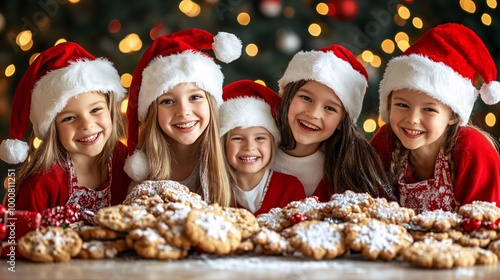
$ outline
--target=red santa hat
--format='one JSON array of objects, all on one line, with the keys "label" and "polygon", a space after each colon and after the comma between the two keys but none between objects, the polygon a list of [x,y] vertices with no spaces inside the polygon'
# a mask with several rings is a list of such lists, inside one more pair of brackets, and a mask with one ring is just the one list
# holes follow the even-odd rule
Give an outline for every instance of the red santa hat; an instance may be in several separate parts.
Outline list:
[{"label": "red santa hat", "polygon": [[101,58],[95,58],[79,45],[72,42],[65,42],[43,51],[31,64],[23,76],[16,90],[13,102],[10,129],[11,139],[4,140],[0,146],[0,158],[4,161],[11,164],[17,164],[26,160],[29,147],[22,139],[31,120],[33,130],[36,137],[42,140],[46,139],[48,131],[57,114],[63,110],[70,98],[82,93],[94,91],[105,93],[113,93],[118,101],[124,97],[126,90],[121,86],[119,73],[108,60]]},{"label": "red santa hat", "polygon": [[233,33],[220,32],[215,36],[207,31],[193,28],[158,37],[145,52],[139,62],[133,76],[130,89],[127,112],[128,124],[128,147],[130,156],[127,160],[125,166],[126,173],[135,181],[142,181],[149,172],[149,168],[145,154],[139,150],[135,150],[138,140],[138,133],[139,123],[145,120],[150,106],[157,98],[170,89],[181,83],[193,82],[199,87],[214,97],[219,106],[222,102],[222,89],[224,77],[219,66],[208,53],[203,52],[200,50],[213,50],[216,58],[223,62],[228,63],[236,59],[241,55],[242,43]]},{"label": "red santa hat", "polygon": [[220,136],[224,135],[234,128],[240,127],[244,129],[250,127],[258,126],[266,128],[274,137],[275,143],[279,143],[280,139],[280,134],[275,121],[276,116],[281,99],[278,94],[269,88],[256,82],[249,80],[241,80],[229,84],[223,88],[223,98],[224,102],[220,107],[220,115],[221,121]]},{"label": "red santa hat", "polygon": [[[497,71],[493,59],[481,39],[470,29],[462,25],[453,23],[448,23],[437,26],[428,31],[411,46],[400,56],[392,59],[387,66],[382,80],[380,84],[380,113],[383,121],[389,122],[388,96],[392,91],[406,88],[421,91],[438,100],[452,109],[460,118],[459,124],[463,126],[468,123],[475,101],[480,93],[484,102],[491,105],[500,101],[500,85],[496,80]],[[475,88],[478,78],[482,85],[479,90]]]},{"label": "red santa hat", "polygon": [[364,96],[366,92],[368,75],[364,67],[349,50],[339,45],[333,45],[322,49],[306,52],[302,51],[296,54],[290,62],[283,76],[278,82],[281,93],[287,84],[303,80],[312,80],[320,83],[332,89],[340,99],[353,122],[356,123],[361,111]]}]

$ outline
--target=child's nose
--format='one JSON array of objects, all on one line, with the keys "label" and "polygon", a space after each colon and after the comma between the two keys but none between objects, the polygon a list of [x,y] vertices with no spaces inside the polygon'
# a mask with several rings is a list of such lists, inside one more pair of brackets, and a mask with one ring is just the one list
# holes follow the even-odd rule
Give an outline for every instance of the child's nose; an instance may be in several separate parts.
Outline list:
[{"label": "child's nose", "polygon": [[180,117],[186,116],[190,115],[191,111],[191,108],[188,106],[183,104],[179,104],[179,105],[177,109],[176,115]]},{"label": "child's nose", "polygon": [[94,123],[92,119],[87,117],[81,117],[80,120],[80,128],[83,130],[87,130],[91,128],[92,128]]},{"label": "child's nose", "polygon": [[407,118],[407,122],[411,123],[409,124],[414,124],[418,123],[420,118],[420,114],[419,114],[418,110],[411,110]]},{"label": "child's nose", "polygon": [[311,118],[319,118],[320,116],[320,110],[319,106],[312,106],[306,111],[306,115],[310,117]]}]

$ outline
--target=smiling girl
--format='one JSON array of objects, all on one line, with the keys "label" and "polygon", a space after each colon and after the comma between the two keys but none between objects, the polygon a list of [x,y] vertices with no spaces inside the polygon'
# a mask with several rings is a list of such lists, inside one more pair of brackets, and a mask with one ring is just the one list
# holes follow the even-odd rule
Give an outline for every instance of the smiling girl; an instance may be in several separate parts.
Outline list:
[{"label": "smiling girl", "polygon": [[322,201],[330,200],[331,195],[349,190],[357,192],[366,192],[374,196],[393,197],[379,157],[357,129],[356,121],[360,113],[367,86],[367,72],[349,50],[339,45],[332,46],[315,51],[297,53],[290,62],[283,76],[278,82],[282,99],[277,120],[278,127],[281,133],[281,142],[273,168],[274,170],[295,176],[300,180],[304,187],[307,196],[314,195]]},{"label": "smiling girl", "polygon": [[[13,139],[3,140],[0,150],[0,155],[3,160],[12,164],[22,163],[16,178],[16,210],[40,211],[57,206],[68,204],[78,204],[84,212],[91,213],[108,206],[121,203],[125,198],[130,179],[123,171],[124,162],[127,155],[126,147],[118,140],[124,129],[118,109],[119,102],[124,96],[125,91],[121,85],[119,75],[111,63],[103,59],[96,59],[77,44],[68,42],[57,45],[41,53],[30,66],[20,82],[15,94],[11,122],[11,135]],[[34,131],[29,140],[30,146],[21,140],[30,120]],[[35,136],[42,141],[40,146],[35,148]]]},{"label": "smiling girl", "polygon": [[187,29],[157,38],[144,54],[135,70],[131,84],[127,111],[129,135],[128,144],[130,157],[126,161],[126,172],[137,182],[145,180],[171,180],[178,181],[203,197],[205,201],[227,207],[231,199],[231,192],[227,175],[219,132],[219,118],[218,107],[222,102],[222,93],[223,75],[220,68],[209,55],[199,50],[213,49],[219,59],[228,63],[241,55],[241,43],[235,35],[222,32],[215,36],[206,31],[198,29]]},{"label": "smiling girl", "polygon": [[493,104],[500,101],[500,84],[495,80],[497,71],[491,56],[480,38],[471,30],[459,24],[443,24],[428,31],[399,57],[394,58],[389,62],[380,85],[380,111],[382,119],[389,124],[382,126],[370,142],[380,154],[386,169],[399,193],[400,205],[413,209],[418,213],[429,210],[457,211],[460,206],[477,200],[500,203],[500,157],[490,136],[468,123],[478,93],[486,103]]},{"label": "smiling girl", "polygon": [[288,203],[305,198],[303,187],[299,180],[293,176],[271,170],[280,136],[279,132],[274,119],[280,99],[276,93],[267,87],[250,80],[241,80],[229,84],[223,88],[223,97],[225,101],[221,106],[221,132],[225,149],[225,153],[232,181],[231,185],[235,195],[236,204],[250,211],[256,215],[269,212],[273,207],[285,207]]}]

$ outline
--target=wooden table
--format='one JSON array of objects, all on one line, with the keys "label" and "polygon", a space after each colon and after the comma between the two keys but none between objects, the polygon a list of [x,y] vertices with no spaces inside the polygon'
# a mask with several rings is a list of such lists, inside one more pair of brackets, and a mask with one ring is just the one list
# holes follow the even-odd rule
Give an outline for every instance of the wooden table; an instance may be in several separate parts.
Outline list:
[{"label": "wooden table", "polygon": [[354,279],[407,279],[430,280],[465,279],[500,279],[500,262],[495,265],[441,270],[419,269],[400,261],[385,262],[381,261],[372,262],[363,260],[360,255],[353,255],[333,260],[323,261],[318,261],[296,257],[275,257],[246,255],[242,256],[218,257],[206,255],[189,256],[185,260],[171,261],[146,260],[133,256],[123,256],[119,258],[110,260],[86,260],[74,259],[66,263],[52,263],[46,264],[34,263],[23,260],[16,260],[15,272],[8,271],[5,259],[2,259],[2,269],[0,273],[0,279],[21,279],[25,280],[44,279],[63,279],[67,280],[78,279],[168,279],[188,279],[192,280],[205,279],[221,280],[276,279],[341,279],[345,280]]}]

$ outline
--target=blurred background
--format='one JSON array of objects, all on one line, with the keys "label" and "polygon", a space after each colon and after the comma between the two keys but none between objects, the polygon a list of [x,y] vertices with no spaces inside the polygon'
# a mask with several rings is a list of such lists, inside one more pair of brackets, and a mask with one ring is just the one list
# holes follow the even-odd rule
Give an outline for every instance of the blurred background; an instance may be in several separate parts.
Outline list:
[{"label": "blurred background", "polygon": [[[239,59],[229,64],[219,63],[225,76],[224,84],[241,79],[257,80],[277,91],[277,82],[293,55],[300,50],[308,51],[334,44],[340,44],[350,49],[365,66],[369,75],[369,87],[358,122],[368,141],[382,124],[378,116],[378,85],[386,64],[392,57],[400,54],[427,30],[439,24],[449,22],[462,23],[476,32],[490,51],[498,67],[500,67],[500,16],[497,0],[270,0],[185,0],[181,1],[167,0],[127,0],[1,0],[0,5],[0,117],[0,141],[9,137],[9,126],[11,106],[15,89],[25,70],[41,51],[61,42],[68,41],[77,42],[95,56],[107,58],[114,63],[120,74],[123,86],[128,88],[135,67],[143,53],[157,36],[192,27],[205,29],[215,34],[219,31],[231,32],[237,35],[243,43],[243,53]],[[473,123],[491,134],[498,140],[500,136],[500,104],[489,106],[478,100],[475,105],[471,119]],[[9,167],[2,162],[0,166],[0,178],[4,181]],[[122,105],[123,111],[126,107],[126,99]]]}]

